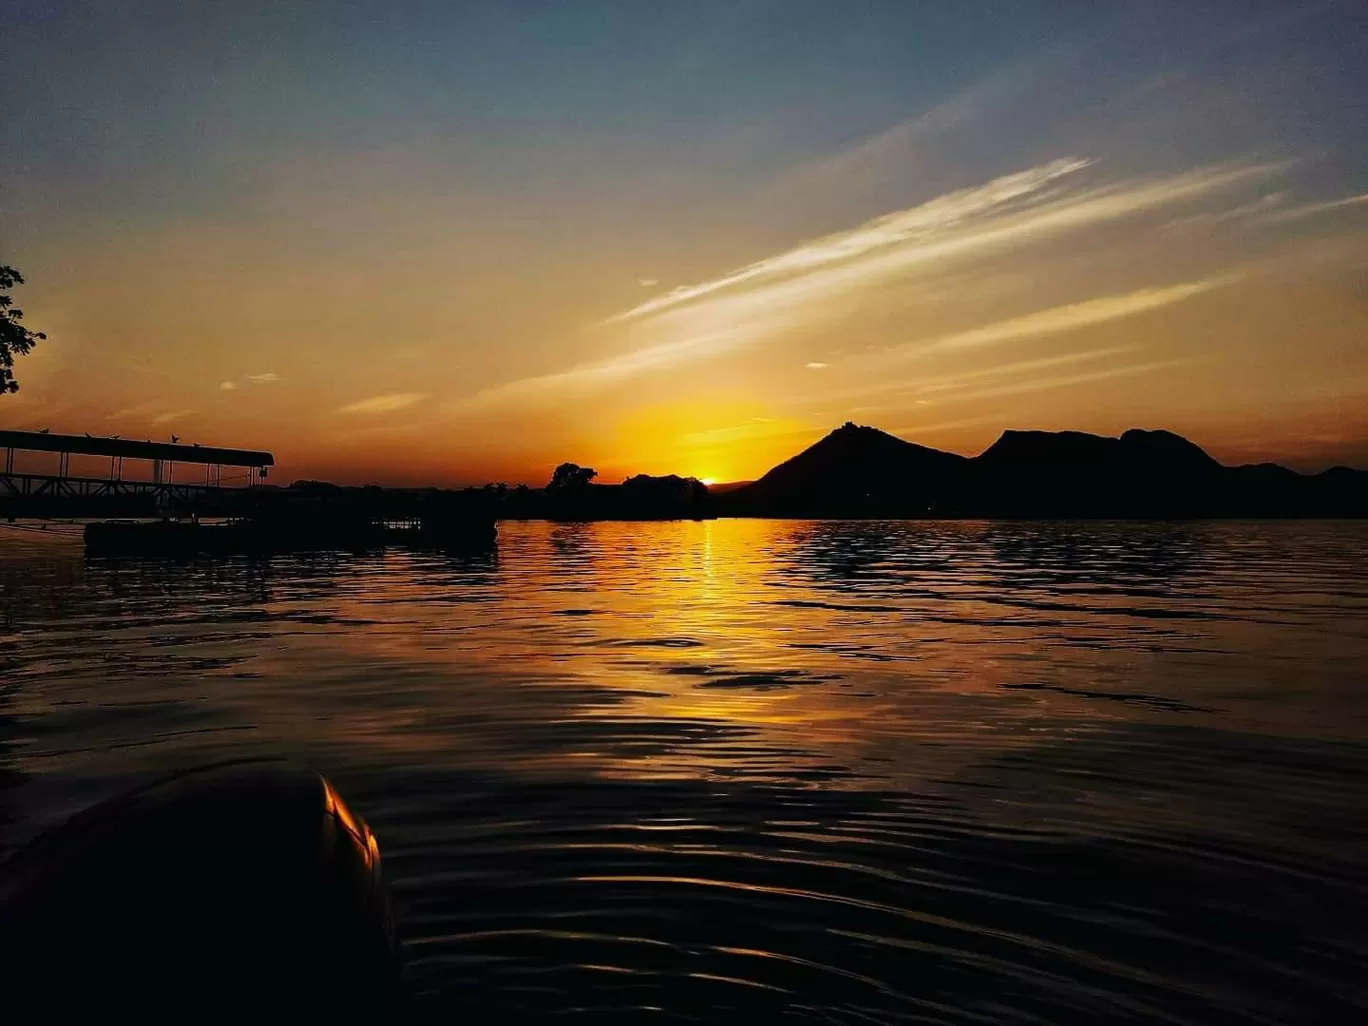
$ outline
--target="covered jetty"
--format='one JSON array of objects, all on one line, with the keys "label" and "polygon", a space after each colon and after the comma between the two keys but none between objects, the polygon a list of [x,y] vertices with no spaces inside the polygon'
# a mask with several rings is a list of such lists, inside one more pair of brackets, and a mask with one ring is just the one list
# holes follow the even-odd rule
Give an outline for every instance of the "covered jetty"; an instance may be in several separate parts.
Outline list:
[{"label": "covered jetty", "polygon": [[[0,498],[22,502],[148,496],[159,502],[190,503],[237,483],[251,487],[264,481],[275,462],[272,452],[176,442],[143,441],[106,436],[59,434],[43,431],[0,430],[0,447],[4,452],[4,467],[0,477]],[[55,453],[59,458],[55,473],[38,473],[16,469],[17,453]],[[101,457],[108,460],[107,474],[71,474],[71,456]],[[147,476],[125,476],[125,461],[148,466]],[[225,467],[239,472],[225,479]]]}]

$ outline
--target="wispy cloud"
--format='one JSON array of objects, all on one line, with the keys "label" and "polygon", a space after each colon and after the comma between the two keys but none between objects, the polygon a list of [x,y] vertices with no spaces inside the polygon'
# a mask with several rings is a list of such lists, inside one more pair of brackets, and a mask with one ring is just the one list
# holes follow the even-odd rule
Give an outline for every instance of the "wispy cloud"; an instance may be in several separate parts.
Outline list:
[{"label": "wispy cloud", "polygon": [[[1035,361],[1026,361],[1000,368],[1002,373],[994,376],[1011,378],[1006,382],[996,383],[987,382],[980,387],[965,389],[958,386],[979,375],[966,375],[943,394],[937,388],[935,398],[914,400],[915,405],[936,408],[965,402],[992,399],[1076,386],[1149,373],[1195,363],[1192,359],[1175,359],[1127,364],[1095,370],[1040,377],[1032,372],[1051,366],[1077,362],[1127,351],[1126,347]],[[989,414],[963,420],[897,429],[895,433],[922,432],[963,426],[996,420],[1001,414]],[[861,407],[861,413],[890,413],[905,412],[909,405],[906,401]]]},{"label": "wispy cloud", "polygon": [[829,235],[737,269],[717,279],[693,285],[682,286],[615,316],[614,321],[629,320],[697,299],[717,291],[747,283],[813,271],[829,265],[853,259],[870,252],[931,235],[943,229],[1039,191],[1047,183],[1088,166],[1088,161],[1065,157],[1041,166],[995,179],[986,185],[952,192],[921,205],[873,219],[851,230]]},{"label": "wispy cloud", "polygon": [[[261,373],[245,375],[242,380],[254,385],[267,385],[277,383],[283,379],[277,373],[269,371]],[[219,386],[220,391],[236,391],[240,386],[238,380],[224,380]]]},{"label": "wispy cloud", "polygon": [[428,398],[427,393],[388,393],[363,399],[340,407],[336,412],[344,414],[360,414],[367,415],[389,413],[408,408]]},{"label": "wispy cloud", "polygon": [[881,188],[916,179],[942,166],[948,142],[974,125],[982,126],[988,118],[1009,119],[1011,109],[1051,86],[1046,84],[1073,62],[1073,47],[1056,45],[995,70],[939,104],[893,124],[871,136],[857,139],[836,151],[799,164],[769,183],[759,201],[780,210],[802,207],[829,195],[875,195]]},{"label": "wispy cloud", "polygon": [[152,418],[151,423],[158,425],[166,424],[185,417],[196,412],[192,409],[180,409],[182,410],[171,411],[163,413]]},{"label": "wispy cloud", "polygon": [[1102,297],[1055,307],[971,329],[901,346],[882,355],[893,358],[919,355],[946,350],[975,348],[1075,330],[1150,311],[1173,304],[1239,280],[1238,275],[1230,274],[1199,281],[1163,287],[1141,289],[1126,294]]},{"label": "wispy cloud", "polygon": [[1368,192],[1335,200],[1310,203],[1271,212],[1265,215],[1265,220],[1280,222],[1315,216],[1330,211],[1351,207],[1362,206],[1368,209]]},{"label": "wispy cloud", "polygon": [[1261,196],[1257,199],[1222,211],[1203,211],[1174,218],[1162,227],[1166,229],[1197,227],[1205,228],[1212,225],[1235,221],[1246,221],[1256,219],[1266,219],[1272,212],[1278,212],[1279,205],[1285,201],[1287,194],[1283,191],[1272,191]]},{"label": "wispy cloud", "polygon": [[1130,365],[1096,371],[1042,378],[1035,378],[982,388],[968,392],[956,393],[946,401],[956,402],[1002,397],[1098,382],[1105,380],[1147,373],[1181,366],[1195,362],[1189,359],[1172,359]]},{"label": "wispy cloud", "polygon": [[120,420],[130,418],[141,418],[153,413],[161,404],[156,401],[148,401],[133,406],[120,409],[107,415],[105,419],[110,420]]},{"label": "wispy cloud", "polygon": [[1050,356],[1004,362],[932,376],[921,374],[889,380],[886,373],[880,375],[877,383],[825,393],[813,401],[826,405],[835,402],[853,402],[878,398],[877,405],[863,405],[857,408],[862,412],[893,413],[905,411],[909,404],[923,405],[939,402],[945,393],[964,394],[965,387],[1004,377],[1014,378],[1085,362],[1090,362],[1134,352],[1137,346],[1124,345],[1056,354]]},{"label": "wispy cloud", "polygon": [[903,426],[892,429],[891,433],[909,440],[914,440],[920,437],[999,421],[1000,415],[994,413],[926,424],[915,424],[911,426]]},{"label": "wispy cloud", "polygon": [[690,447],[703,448],[730,445],[741,441],[809,435],[821,429],[804,423],[788,419],[778,420],[771,418],[754,418],[744,423],[694,432],[683,436],[682,442]]},{"label": "wispy cloud", "polygon": [[816,361],[809,362],[804,366],[808,369],[818,370],[827,368],[831,365],[826,362]]},{"label": "wispy cloud", "polygon": [[[862,294],[862,290],[894,280],[935,291],[930,283],[954,261],[1025,247],[1072,232],[1161,209],[1192,203],[1209,195],[1272,176],[1287,165],[1222,165],[1179,174],[1083,188],[1066,189],[1063,182],[1090,165],[1083,159],[1063,158],[969,189],[963,189],[738,268],[715,279],[676,289],[630,308],[603,323],[625,329],[634,346],[616,356],[488,389],[465,402],[477,405],[614,384],[632,376],[732,352],[840,317],[843,298]],[[993,333],[1038,334],[1089,324],[1161,306],[1215,286],[1214,281],[1086,301],[991,329]],[[970,334],[955,341],[960,345],[987,344],[995,335]]]},{"label": "wispy cloud", "polygon": [[[958,390],[969,384],[1000,377],[1017,377],[1024,374],[1034,374],[1040,371],[1135,352],[1135,346],[1114,346],[1097,349],[1078,351],[1031,359],[999,363],[971,370],[964,370],[936,378],[921,377],[885,387],[916,396],[922,396]],[[872,390],[866,389],[863,394],[870,394]]]}]

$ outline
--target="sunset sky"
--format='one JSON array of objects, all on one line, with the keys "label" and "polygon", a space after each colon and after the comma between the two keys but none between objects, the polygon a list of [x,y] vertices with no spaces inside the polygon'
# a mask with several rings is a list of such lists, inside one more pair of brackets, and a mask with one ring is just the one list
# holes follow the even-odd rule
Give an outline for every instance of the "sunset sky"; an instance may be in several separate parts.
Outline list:
[{"label": "sunset sky", "polygon": [[750,479],[847,419],[972,455],[1009,427],[1118,432],[1132,426],[1175,429],[1229,463],[1275,459],[1303,469],[1368,464],[1368,27],[1361,0],[1291,2],[725,2],[61,3],[15,0],[0,7],[0,258],[30,279],[14,298],[49,339],[15,367],[22,391],[0,398],[0,425],[271,448],[283,477],[390,483],[542,482],[566,458],[595,466],[606,481],[637,471]]}]

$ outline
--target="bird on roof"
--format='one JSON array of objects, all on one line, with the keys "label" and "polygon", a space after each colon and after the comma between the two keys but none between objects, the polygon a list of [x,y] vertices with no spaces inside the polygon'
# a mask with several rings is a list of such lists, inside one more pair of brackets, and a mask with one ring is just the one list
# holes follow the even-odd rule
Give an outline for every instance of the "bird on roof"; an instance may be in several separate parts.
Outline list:
[{"label": "bird on roof", "polygon": [[173,434],[170,436],[172,444],[179,443],[180,439],[178,435]]},{"label": "bird on roof", "polygon": [[46,427],[39,430],[39,434],[46,434],[50,433],[50,428]]}]

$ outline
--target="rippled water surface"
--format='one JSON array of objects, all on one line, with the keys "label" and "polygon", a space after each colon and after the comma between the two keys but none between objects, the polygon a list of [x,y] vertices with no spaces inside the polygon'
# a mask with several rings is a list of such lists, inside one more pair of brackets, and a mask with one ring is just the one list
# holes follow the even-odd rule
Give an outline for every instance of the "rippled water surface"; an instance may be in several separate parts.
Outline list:
[{"label": "rippled water surface", "polygon": [[71,530],[0,532],[0,836],[8,847],[101,797],[170,770],[236,756],[290,754],[322,768],[375,827],[400,906],[406,963],[421,1010],[471,1021],[1346,1023],[1368,1021],[1368,554],[1368,523],[1055,524],[722,522],[654,524],[502,524],[497,553],[468,559],[403,553],[190,564],[86,562]]}]

